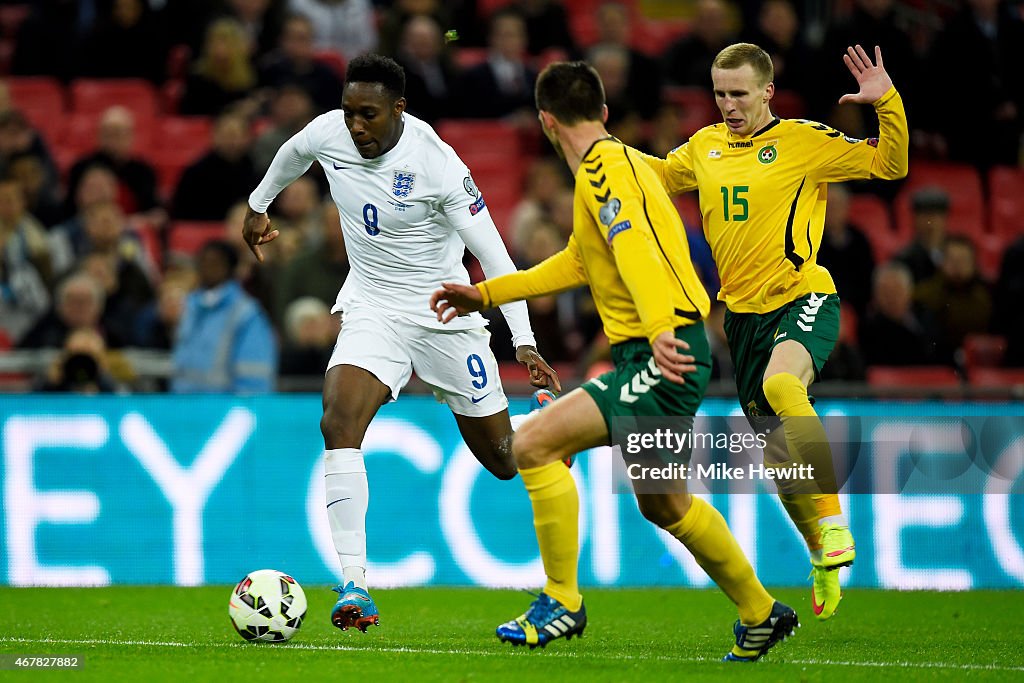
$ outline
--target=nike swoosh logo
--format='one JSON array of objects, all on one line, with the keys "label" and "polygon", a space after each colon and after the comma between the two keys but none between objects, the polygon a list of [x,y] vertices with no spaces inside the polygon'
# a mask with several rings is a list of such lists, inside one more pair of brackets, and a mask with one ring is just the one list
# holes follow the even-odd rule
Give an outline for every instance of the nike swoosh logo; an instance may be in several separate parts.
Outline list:
[{"label": "nike swoosh logo", "polygon": [[471,400],[473,404],[477,404],[488,396],[489,396],[491,392],[488,392],[488,393],[482,396],[478,397],[471,397]]},{"label": "nike swoosh logo", "polygon": [[812,587],[812,604],[813,610],[816,615],[820,615],[825,607],[823,602],[819,604],[817,601],[815,592]]},{"label": "nike swoosh logo", "polygon": [[340,166],[335,163],[333,166],[335,170],[344,170],[349,168],[351,167],[345,166]]}]

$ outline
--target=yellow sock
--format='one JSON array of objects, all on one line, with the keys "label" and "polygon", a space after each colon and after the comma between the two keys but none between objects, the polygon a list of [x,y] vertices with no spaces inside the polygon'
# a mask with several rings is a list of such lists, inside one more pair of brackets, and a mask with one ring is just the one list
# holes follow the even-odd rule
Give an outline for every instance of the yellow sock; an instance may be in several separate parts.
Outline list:
[{"label": "yellow sock", "polygon": [[697,497],[692,497],[690,511],[679,521],[665,529],[683,543],[703,569],[738,607],[741,622],[746,625],[758,625],[770,616],[774,600],[760,582],[720,513],[712,506]]},{"label": "yellow sock", "polygon": [[547,579],[544,591],[572,611],[578,610],[583,602],[578,587],[577,571],[579,547],[578,531],[579,523],[579,501],[575,483],[568,469],[560,460],[541,467],[522,469],[519,472],[526,487],[533,507],[534,524]]},{"label": "yellow sock", "polygon": [[782,422],[789,454],[793,460],[812,465],[815,489],[812,495],[819,519],[823,517],[842,514],[838,496],[832,457],[827,435],[821,422],[809,401],[806,386],[792,373],[779,373],[769,377],[764,381],[763,388],[767,400]]},{"label": "yellow sock", "polygon": [[794,524],[804,538],[808,548],[811,552],[821,549],[819,525],[819,514],[814,496],[803,494],[780,493],[779,498]]}]

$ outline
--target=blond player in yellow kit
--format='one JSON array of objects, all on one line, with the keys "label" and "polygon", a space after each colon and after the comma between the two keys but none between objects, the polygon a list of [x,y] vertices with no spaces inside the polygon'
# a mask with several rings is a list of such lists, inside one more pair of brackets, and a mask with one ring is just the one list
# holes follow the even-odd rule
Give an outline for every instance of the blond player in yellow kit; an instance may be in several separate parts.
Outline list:
[{"label": "blond player in yellow kit", "polygon": [[[445,323],[459,314],[522,299],[549,295],[589,284],[613,352],[614,369],[562,397],[524,423],[513,437],[513,456],[532,503],[537,538],[547,577],[545,588],[525,614],[498,627],[496,634],[503,641],[534,647],[582,634],[588,620],[577,580],[579,499],[573,478],[561,460],[580,451],[609,443],[615,418],[694,416],[710,376],[710,353],[702,322],[711,304],[691,263],[682,223],[654,173],[641,162],[637,153],[609,135],[603,125],[607,118],[603,86],[594,68],[581,62],[552,64],[537,78],[536,99],[544,132],[576,176],[573,232],[565,249],[533,268],[470,285],[446,283],[432,296],[431,306]],[[756,661],[798,625],[796,612],[767,594],[718,511],[702,500],[689,495],[683,480],[661,493],[636,493],[642,514],[677,538],[738,608],[740,618],[734,625],[735,644],[725,661]]]},{"label": "blond player in yellow kit", "polygon": [[879,137],[859,141],[827,126],[809,121],[780,119],[771,112],[773,69],[769,55],[757,45],[738,43],[721,50],[712,64],[713,95],[725,121],[702,129],[665,159],[644,156],[671,195],[698,189],[704,229],[722,280],[718,298],[726,304],[725,329],[733,356],[741,407],[754,424],[768,415],[781,418],[786,445],[766,454],[766,460],[783,465],[787,458],[827,465],[818,469],[820,494],[802,494],[780,488],[780,499],[811,550],[813,583],[812,604],[818,620],[833,616],[842,596],[837,569],[853,563],[856,548],[836,492],[827,437],[808,395],[808,386],[816,379],[839,335],[839,299],[830,273],[815,262],[822,236],[827,183],[858,179],[898,179],[907,175],[909,136],[903,103],[884,67],[880,49],[876,46],[874,64],[861,46],[851,47],[843,58],[860,89],[841,98],[840,103],[871,103],[878,113]]}]

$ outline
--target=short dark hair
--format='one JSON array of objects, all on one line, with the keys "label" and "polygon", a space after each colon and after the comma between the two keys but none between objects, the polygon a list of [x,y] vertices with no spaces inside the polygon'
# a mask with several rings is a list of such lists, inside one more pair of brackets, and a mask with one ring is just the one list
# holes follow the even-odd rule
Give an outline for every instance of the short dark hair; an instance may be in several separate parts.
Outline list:
[{"label": "short dark hair", "polygon": [[358,82],[379,84],[391,95],[396,99],[404,97],[406,80],[403,68],[391,58],[377,54],[367,54],[356,57],[348,63],[346,75],[346,83],[353,83]]},{"label": "short dark hair", "polygon": [[593,67],[582,61],[573,62],[556,62],[547,66],[537,79],[535,90],[535,99],[538,110],[549,112],[565,125],[572,125],[585,121],[602,121],[605,102],[604,87],[598,74]]},{"label": "short dark hair", "polygon": [[216,238],[208,241],[203,244],[200,250],[199,254],[209,251],[218,255],[228,267],[229,273],[234,273],[238,266],[240,258],[236,249],[231,243],[225,240]]}]

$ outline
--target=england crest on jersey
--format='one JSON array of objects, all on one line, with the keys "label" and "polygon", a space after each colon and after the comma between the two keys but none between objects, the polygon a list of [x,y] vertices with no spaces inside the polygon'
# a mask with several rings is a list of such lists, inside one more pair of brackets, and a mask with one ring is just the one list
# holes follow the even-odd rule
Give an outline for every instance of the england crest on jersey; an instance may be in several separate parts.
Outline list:
[{"label": "england crest on jersey", "polygon": [[415,179],[415,173],[404,171],[396,171],[394,173],[394,178],[392,191],[395,196],[399,198],[405,198],[409,197],[413,190]]}]

